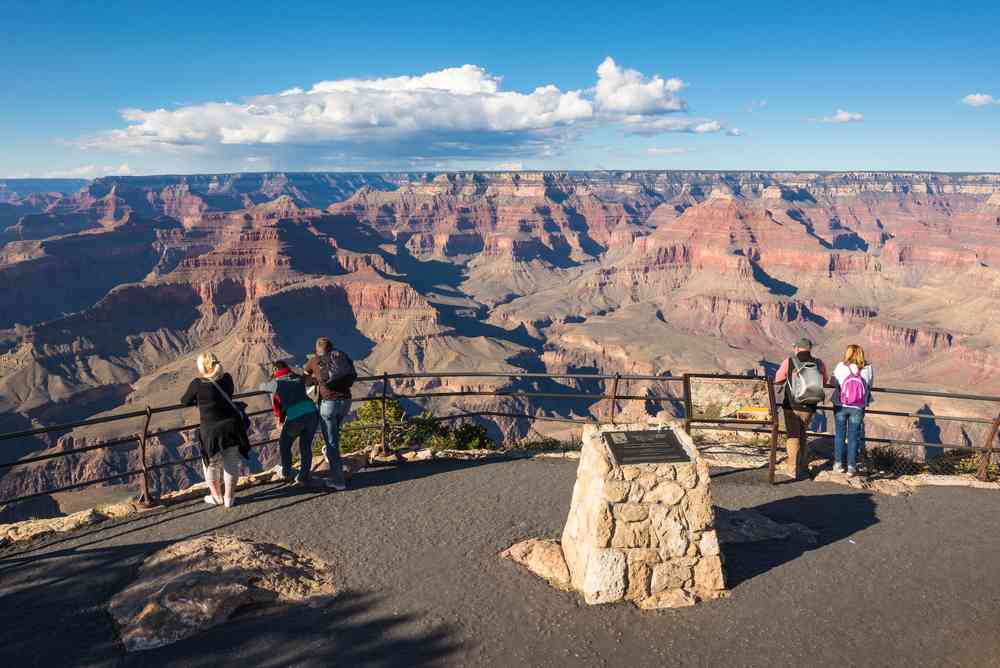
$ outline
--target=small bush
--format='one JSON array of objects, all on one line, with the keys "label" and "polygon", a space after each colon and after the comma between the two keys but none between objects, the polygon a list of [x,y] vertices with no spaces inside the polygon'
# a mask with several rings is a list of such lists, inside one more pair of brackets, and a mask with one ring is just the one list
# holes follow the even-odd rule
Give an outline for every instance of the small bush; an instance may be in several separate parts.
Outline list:
[{"label": "small bush", "polygon": [[[413,417],[407,417],[400,403],[394,399],[386,399],[386,420],[390,425],[390,447],[395,448],[431,448],[436,450],[455,449],[459,450],[480,449],[493,449],[498,446],[489,436],[485,426],[470,422],[464,422],[454,429],[449,428],[444,422],[433,419],[432,415],[426,412]],[[365,402],[357,409],[357,418],[345,423],[341,438],[341,450],[345,453],[372,448],[381,443],[381,428],[359,429],[359,427],[380,427],[382,423],[382,399],[374,399]],[[322,449],[322,439],[314,449]]]},{"label": "small bush", "polygon": [[582,442],[577,438],[571,438],[564,441],[554,438],[534,433],[517,443],[517,447],[521,449],[537,451],[580,451],[582,447]]},{"label": "small bush", "polygon": [[[966,474],[977,475],[979,466],[979,455],[957,452],[943,454],[927,464],[928,472],[941,475],[961,475]],[[996,462],[990,462],[987,472],[990,479],[995,479],[1000,473]]]},{"label": "small bush", "polygon": [[[344,423],[341,438],[341,451],[347,453],[374,447],[381,443],[381,429],[358,429],[358,427],[374,427],[382,425],[382,400],[367,400],[359,406],[356,412],[356,419]],[[386,421],[391,424],[404,421],[405,413],[400,403],[394,399],[387,399],[385,403],[386,407]]]},{"label": "small bush", "polygon": [[867,448],[867,460],[870,467],[875,470],[898,474],[916,473],[920,471],[921,465],[913,460],[911,456],[892,446],[876,446]]}]

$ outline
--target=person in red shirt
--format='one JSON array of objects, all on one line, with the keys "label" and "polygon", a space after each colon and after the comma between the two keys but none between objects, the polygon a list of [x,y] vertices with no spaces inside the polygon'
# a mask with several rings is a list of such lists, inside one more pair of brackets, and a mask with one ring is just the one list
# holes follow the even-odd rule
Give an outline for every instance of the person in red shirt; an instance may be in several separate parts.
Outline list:
[{"label": "person in red shirt", "polygon": [[[796,403],[793,399],[787,383],[793,362],[791,358],[786,358],[777,371],[774,378],[775,385],[782,394],[782,405],[787,435],[786,446],[786,472],[789,477],[798,480],[808,476],[809,449],[808,444],[808,429],[813,419],[818,403]],[[824,381],[828,378],[827,369],[822,360],[812,356],[813,342],[807,338],[801,338],[795,343],[794,354],[800,364],[814,363],[819,370],[820,378]]]}]

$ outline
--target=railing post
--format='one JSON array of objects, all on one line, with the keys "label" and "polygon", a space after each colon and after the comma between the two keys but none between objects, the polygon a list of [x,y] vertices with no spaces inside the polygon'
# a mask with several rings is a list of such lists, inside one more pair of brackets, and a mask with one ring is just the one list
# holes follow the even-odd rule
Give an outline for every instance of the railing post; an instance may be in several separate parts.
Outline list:
[{"label": "railing post", "polygon": [[380,454],[384,456],[388,453],[388,435],[387,412],[388,373],[383,373],[382,393],[381,402],[381,433]]},{"label": "railing post", "polygon": [[611,400],[610,409],[610,423],[615,425],[616,411],[616,405],[618,393],[618,389],[620,380],[620,373],[616,373],[613,379],[611,395],[610,402]]},{"label": "railing post", "polygon": [[691,433],[691,423],[693,415],[693,405],[691,393],[691,385],[689,373],[684,373],[683,378],[684,422],[684,430],[689,436]]},{"label": "railing post", "polygon": [[142,435],[140,439],[140,451],[142,475],[141,478],[141,491],[138,503],[144,507],[152,507],[157,505],[157,501],[152,496],[150,492],[148,463],[147,452],[147,442],[152,415],[152,411],[150,407],[146,406],[146,415]]},{"label": "railing post", "polygon": [[992,424],[987,441],[984,445],[980,458],[977,474],[978,480],[986,482],[989,478],[989,467],[992,460],[994,445],[998,431],[1000,428],[1000,414],[998,414]]},{"label": "railing post", "polygon": [[769,483],[774,486],[775,482],[777,449],[779,433],[779,421],[775,390],[772,379],[768,378],[766,380],[768,392],[769,409],[771,416],[771,430],[769,460]]}]

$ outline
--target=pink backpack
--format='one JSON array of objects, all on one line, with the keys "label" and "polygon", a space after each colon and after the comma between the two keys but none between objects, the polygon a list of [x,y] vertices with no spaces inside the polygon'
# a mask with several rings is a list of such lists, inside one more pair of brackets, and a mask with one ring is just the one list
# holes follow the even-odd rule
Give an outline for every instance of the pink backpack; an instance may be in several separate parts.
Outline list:
[{"label": "pink backpack", "polygon": [[866,404],[867,390],[864,380],[860,374],[852,371],[841,385],[840,399],[843,406],[863,408]]}]

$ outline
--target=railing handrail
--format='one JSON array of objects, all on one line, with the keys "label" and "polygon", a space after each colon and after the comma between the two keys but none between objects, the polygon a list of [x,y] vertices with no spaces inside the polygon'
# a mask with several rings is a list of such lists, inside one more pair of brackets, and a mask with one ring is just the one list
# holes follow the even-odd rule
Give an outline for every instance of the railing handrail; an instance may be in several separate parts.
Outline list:
[{"label": "railing handrail", "polygon": [[[534,372],[463,372],[404,372],[379,375],[359,376],[356,382],[379,382],[384,380],[460,378],[526,378],[590,380],[613,380],[617,377],[622,381],[684,382],[684,376],[671,375],[542,373]],[[145,409],[77,421],[0,434],[0,442],[43,434],[141,417],[147,415]],[[519,396],[545,398],[560,398],[609,399],[612,395],[588,393],[540,393],[509,391],[483,391],[469,390],[463,391],[401,395],[390,395],[402,398],[426,398],[456,396]],[[902,388],[873,387],[871,392],[1000,403],[1000,396],[966,394]],[[686,375],[692,379],[766,381],[769,377],[760,375],[692,373]],[[989,424],[993,421],[985,418],[924,415],[906,415],[931,419],[959,420]],[[629,395],[615,394],[616,399],[627,400],[668,400],[676,398],[662,395]],[[180,404],[173,404],[150,408],[153,415],[194,407]],[[264,391],[250,391],[233,395],[236,400],[266,395]],[[900,414],[886,412],[885,415],[904,416]],[[868,410],[873,414],[880,414],[875,410]],[[355,401],[367,400],[366,396]],[[826,385],[827,389],[833,389],[832,385]]]},{"label": "railing handrail", "polygon": [[[418,399],[469,396],[492,396],[518,398],[574,399],[660,401],[679,402],[682,397],[659,394],[618,394],[618,382],[684,382],[685,425],[716,425],[720,430],[769,431],[752,428],[776,423],[775,414],[768,420],[700,417],[694,414],[689,388],[691,380],[744,381],[766,382],[773,389],[773,379],[758,374],[692,373],[681,375],[551,373],[508,371],[447,371],[443,372],[405,372],[358,376],[357,382],[383,383],[381,398]],[[446,378],[572,379],[578,381],[615,381],[613,393],[555,392],[508,390],[467,390],[400,393],[388,390],[389,381],[397,380]],[[148,418],[142,434],[135,434],[85,446],[41,454],[11,462],[0,463],[1,470],[89,451],[118,446],[135,442],[145,444],[146,439],[198,428],[198,423],[148,432],[148,420],[152,415],[193,408],[182,404],[173,404],[26,430],[0,434],[0,442],[43,434],[143,417]],[[143,453],[144,468],[0,501],[6,503],[138,475],[147,476],[149,471],[196,461],[198,456],[148,465]],[[507,417],[526,420],[569,422],[580,424],[595,422],[584,418],[575,419],[500,411],[473,411],[444,416],[435,416],[434,420],[450,420],[482,416]],[[986,401],[1000,403],[1000,397],[899,388],[872,387],[872,392],[963,400]],[[996,419],[940,415],[869,409],[870,414],[933,420],[959,421],[978,424],[996,424]],[[870,441],[960,450],[977,449],[958,445],[869,438]],[[262,391],[250,391],[234,395],[238,400],[269,394]],[[356,397],[352,402],[379,401],[379,396]],[[250,412],[249,416],[259,416],[271,412],[266,409]],[[257,447],[273,443],[275,438],[251,445]],[[820,405],[819,410],[833,410],[832,406]],[[380,427],[383,431],[391,425],[385,423]],[[615,420],[613,407],[610,419]]]}]

